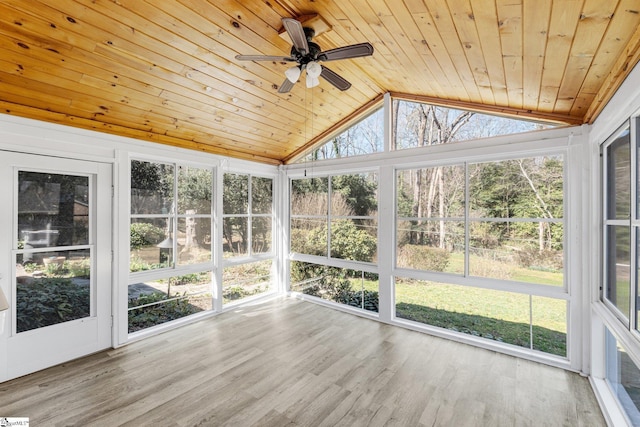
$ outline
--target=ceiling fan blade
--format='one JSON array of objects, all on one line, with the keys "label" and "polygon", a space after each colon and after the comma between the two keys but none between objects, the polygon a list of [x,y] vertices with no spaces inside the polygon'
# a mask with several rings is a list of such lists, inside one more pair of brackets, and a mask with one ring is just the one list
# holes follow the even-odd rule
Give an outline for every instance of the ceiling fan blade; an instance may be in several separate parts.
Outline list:
[{"label": "ceiling fan blade", "polygon": [[251,61],[266,61],[287,62],[295,62],[295,59],[291,57],[281,56],[256,55],[255,55],[237,55],[234,57],[238,60]]},{"label": "ceiling fan blade", "polygon": [[284,82],[281,84],[278,90],[278,93],[288,93],[293,87],[295,83],[293,83],[287,78],[285,78]]},{"label": "ceiling fan blade", "polygon": [[285,29],[289,35],[295,48],[300,54],[305,55],[309,52],[309,48],[306,36],[303,28],[301,23],[295,19],[289,18],[283,18],[282,22]]},{"label": "ceiling fan blade", "polygon": [[322,66],[322,71],[320,76],[326,80],[338,89],[344,91],[351,87],[351,83],[333,71],[326,67]]},{"label": "ceiling fan blade", "polygon": [[366,42],[364,43],[356,44],[337,48],[328,50],[323,52],[319,55],[318,60],[324,61],[328,61],[361,57],[368,56],[372,55],[374,51],[373,47],[370,43]]}]

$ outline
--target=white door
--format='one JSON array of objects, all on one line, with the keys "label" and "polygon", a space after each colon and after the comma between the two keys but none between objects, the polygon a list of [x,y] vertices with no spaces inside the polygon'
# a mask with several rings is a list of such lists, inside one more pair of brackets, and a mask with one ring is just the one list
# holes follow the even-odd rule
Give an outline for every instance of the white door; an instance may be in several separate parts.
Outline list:
[{"label": "white door", "polygon": [[0,152],[0,221],[3,231],[0,235],[0,285],[8,296],[10,309],[4,323],[5,329],[0,336],[5,344],[4,354],[0,358],[5,369],[0,368],[0,381],[17,377],[110,347],[111,343],[111,280],[112,176],[111,165],[101,163],[7,152]]}]

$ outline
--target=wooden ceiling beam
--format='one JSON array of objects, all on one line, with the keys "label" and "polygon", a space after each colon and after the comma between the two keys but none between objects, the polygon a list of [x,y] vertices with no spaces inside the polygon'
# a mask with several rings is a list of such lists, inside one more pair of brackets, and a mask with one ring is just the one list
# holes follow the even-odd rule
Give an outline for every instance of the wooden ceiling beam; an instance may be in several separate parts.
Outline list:
[{"label": "wooden ceiling beam", "polygon": [[308,152],[325,142],[333,136],[343,131],[353,123],[362,119],[368,115],[371,111],[380,106],[384,98],[384,94],[382,94],[373,99],[348,116],[344,118],[329,129],[326,130],[314,137],[306,144],[284,158],[282,163],[286,164],[294,162],[298,158]]},{"label": "wooden ceiling beam", "polygon": [[487,105],[479,103],[452,100],[448,100],[427,96],[403,93],[391,92],[392,98],[402,99],[410,101],[420,102],[450,108],[459,109],[520,119],[562,124],[577,125],[582,124],[582,117],[573,117],[561,114],[514,108],[503,106]]}]

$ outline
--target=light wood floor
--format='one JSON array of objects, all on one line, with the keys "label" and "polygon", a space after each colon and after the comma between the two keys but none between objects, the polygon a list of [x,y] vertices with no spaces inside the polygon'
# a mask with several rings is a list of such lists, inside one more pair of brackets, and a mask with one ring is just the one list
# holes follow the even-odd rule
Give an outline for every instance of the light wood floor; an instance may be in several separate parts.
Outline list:
[{"label": "light wood floor", "polygon": [[114,350],[107,351],[21,378],[0,384],[0,416],[30,417],[32,426],[194,426],[456,426],[600,426],[605,424],[587,380],[573,373],[361,318],[314,304],[289,298],[281,298],[247,308],[240,309]]}]

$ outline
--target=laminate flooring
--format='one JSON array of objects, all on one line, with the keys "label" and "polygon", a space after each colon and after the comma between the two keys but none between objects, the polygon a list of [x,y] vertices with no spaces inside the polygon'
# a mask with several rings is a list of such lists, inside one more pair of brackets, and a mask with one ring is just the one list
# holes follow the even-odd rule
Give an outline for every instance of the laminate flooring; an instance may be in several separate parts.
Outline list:
[{"label": "laminate flooring", "polygon": [[11,381],[0,384],[0,416],[29,417],[32,426],[453,426],[601,426],[605,423],[587,379],[574,373],[362,318],[312,303],[282,297],[238,309],[116,349],[102,352]]}]

